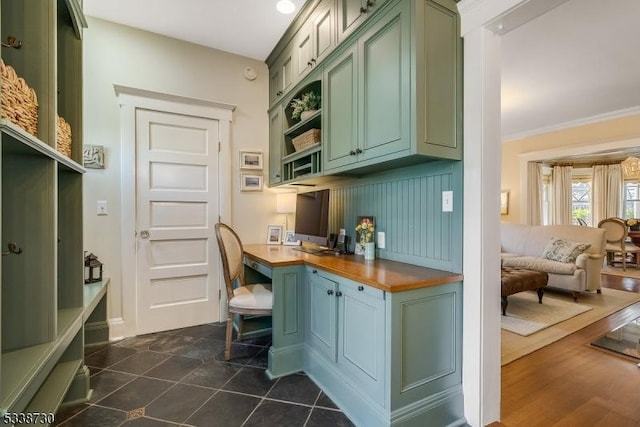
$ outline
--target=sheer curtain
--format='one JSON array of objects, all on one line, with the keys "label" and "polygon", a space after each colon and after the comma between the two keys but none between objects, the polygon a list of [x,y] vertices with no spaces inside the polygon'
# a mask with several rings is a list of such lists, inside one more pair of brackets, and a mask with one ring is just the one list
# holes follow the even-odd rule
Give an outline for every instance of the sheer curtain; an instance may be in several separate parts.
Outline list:
[{"label": "sheer curtain", "polygon": [[573,220],[572,211],[572,166],[553,166],[553,203],[552,216],[551,220],[552,224],[572,224]]},{"label": "sheer curtain", "polygon": [[596,226],[601,220],[612,217],[621,217],[623,184],[624,183],[621,166],[618,164],[612,164],[608,165],[596,165],[593,167],[592,186],[592,207],[593,225]]},{"label": "sheer curtain", "polygon": [[535,162],[528,162],[527,167],[528,168],[527,175],[527,223],[530,225],[542,225],[542,165]]}]

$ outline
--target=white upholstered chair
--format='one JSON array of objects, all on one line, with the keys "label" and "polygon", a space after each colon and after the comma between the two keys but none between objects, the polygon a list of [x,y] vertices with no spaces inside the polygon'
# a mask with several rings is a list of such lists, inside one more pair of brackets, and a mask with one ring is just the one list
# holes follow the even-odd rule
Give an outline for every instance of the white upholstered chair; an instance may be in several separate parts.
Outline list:
[{"label": "white upholstered chair", "polygon": [[242,340],[243,326],[243,316],[247,315],[260,316],[270,316],[272,312],[272,299],[271,284],[254,284],[246,285],[244,279],[244,268],[243,259],[244,255],[241,241],[237,234],[228,226],[222,223],[218,223],[214,226],[223,266],[223,273],[227,294],[227,312],[225,359],[229,361],[233,328],[233,314],[239,314],[238,335],[238,340]]},{"label": "white upholstered chair", "polygon": [[623,219],[614,217],[605,219],[599,222],[598,227],[606,230],[606,244],[607,264],[612,266],[615,259],[616,254],[620,254],[623,270],[626,270],[627,258],[630,254],[635,262],[636,269],[640,266],[640,248],[627,240],[628,229],[626,223]]}]

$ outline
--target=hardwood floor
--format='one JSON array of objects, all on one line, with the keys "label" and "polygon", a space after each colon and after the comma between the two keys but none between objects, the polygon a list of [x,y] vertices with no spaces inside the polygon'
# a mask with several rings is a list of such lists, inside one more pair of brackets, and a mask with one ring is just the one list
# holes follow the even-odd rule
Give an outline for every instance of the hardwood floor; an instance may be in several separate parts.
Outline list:
[{"label": "hardwood floor", "polygon": [[[502,367],[502,379],[501,424],[507,427],[594,426],[640,426],[640,368],[636,366],[637,360],[613,354],[590,346],[590,342],[614,328],[640,316],[640,303],[636,303],[561,340]],[[640,279],[626,278],[603,274],[603,287],[640,293]]]}]

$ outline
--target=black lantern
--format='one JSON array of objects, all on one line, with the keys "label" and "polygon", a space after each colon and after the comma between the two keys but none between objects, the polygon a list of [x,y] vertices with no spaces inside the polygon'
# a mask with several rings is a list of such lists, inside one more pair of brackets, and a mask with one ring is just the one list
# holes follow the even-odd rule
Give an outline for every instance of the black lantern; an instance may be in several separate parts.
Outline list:
[{"label": "black lantern", "polygon": [[89,254],[85,256],[84,267],[84,283],[93,283],[102,281],[103,269],[103,265],[97,258],[93,253],[89,253]]}]

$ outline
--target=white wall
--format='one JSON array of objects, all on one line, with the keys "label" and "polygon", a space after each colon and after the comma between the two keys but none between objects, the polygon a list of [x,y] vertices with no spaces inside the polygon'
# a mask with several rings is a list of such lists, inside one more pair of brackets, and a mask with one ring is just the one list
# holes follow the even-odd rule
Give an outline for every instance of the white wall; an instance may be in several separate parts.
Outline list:
[{"label": "white wall", "polygon": [[[265,241],[268,224],[284,224],[284,216],[275,214],[275,195],[267,189],[262,192],[240,192],[239,150],[259,150],[264,152],[264,173],[266,182],[268,167],[268,70],[266,64],[256,60],[196,45],[89,17],[89,26],[84,33],[84,144],[105,146],[105,170],[89,169],[84,178],[84,247],[98,256],[105,265],[105,272],[111,279],[108,304],[110,319],[122,317],[121,242],[121,187],[136,185],[132,182],[121,182],[120,112],[113,85],[118,85],[236,105],[231,130],[232,185],[231,198],[232,226],[237,230],[245,243],[261,243]],[[96,200],[106,200],[108,204],[108,216],[96,216]],[[246,80],[242,73],[245,66],[251,66],[258,71],[258,78],[253,81]]]}]

